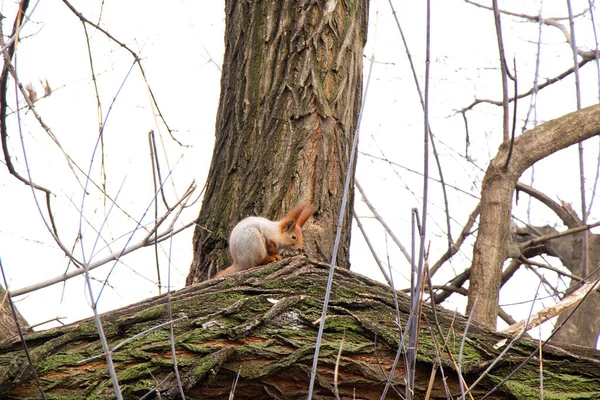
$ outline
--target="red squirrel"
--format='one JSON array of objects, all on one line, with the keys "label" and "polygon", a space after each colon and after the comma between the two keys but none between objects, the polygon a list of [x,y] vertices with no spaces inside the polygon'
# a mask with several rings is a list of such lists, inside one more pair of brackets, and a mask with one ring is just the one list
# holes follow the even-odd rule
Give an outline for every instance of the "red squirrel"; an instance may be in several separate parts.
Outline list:
[{"label": "red squirrel", "polygon": [[220,277],[282,259],[279,251],[303,249],[303,237],[301,229],[307,220],[317,211],[314,205],[301,204],[294,208],[282,219],[278,221],[271,221],[262,217],[248,217],[239,222],[232,230],[229,240],[229,248],[233,261],[232,265],[218,272],[214,277]]}]

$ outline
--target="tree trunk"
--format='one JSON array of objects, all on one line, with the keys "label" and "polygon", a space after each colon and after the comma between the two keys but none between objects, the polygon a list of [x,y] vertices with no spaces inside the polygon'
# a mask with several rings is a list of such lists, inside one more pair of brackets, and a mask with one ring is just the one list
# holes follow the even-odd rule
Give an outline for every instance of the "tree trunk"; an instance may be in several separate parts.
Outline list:
[{"label": "tree trunk", "polygon": [[[239,373],[235,399],[283,399],[306,398],[315,343],[328,269],[297,257],[228,277],[207,281],[170,294],[174,320],[174,337],[179,369],[186,398],[219,400],[228,398],[233,382]],[[344,269],[337,269],[320,355],[314,399],[334,399],[333,386],[337,353],[343,340],[338,372],[340,398],[376,399],[380,397],[393,361],[400,336],[391,288]],[[179,398],[170,353],[169,326],[157,326],[168,321],[167,298],[163,295],[101,316],[110,348],[152,327],[157,328],[140,335],[112,352],[124,399],[138,399],[157,387],[163,400]],[[47,398],[110,399],[114,396],[93,320],[88,319],[71,325],[29,335],[26,340]],[[435,326],[436,319],[428,305],[424,305],[420,325],[415,398],[423,398],[434,370],[431,399],[446,399],[444,384],[448,387],[452,398],[460,398],[457,362],[466,321],[461,315],[440,308],[436,311],[442,337]],[[600,394],[600,351],[571,347],[567,351],[547,345],[543,355],[543,373],[550,378],[544,384],[544,398],[597,398]],[[40,397],[19,341],[0,342],[0,399],[36,399]],[[496,344],[505,337],[474,324],[470,324],[462,355],[462,373],[469,386],[504,348]],[[511,372],[532,352],[537,353],[538,341],[520,340],[473,390],[473,398],[480,398]],[[536,357],[488,398],[493,399],[539,398],[539,361]],[[400,325],[404,328],[409,312],[409,297],[398,293]],[[404,364],[401,360],[391,381],[404,396]],[[400,397],[391,389],[387,399]],[[440,360],[444,375],[440,371],[436,360]],[[448,349],[444,350],[442,343],[447,340]]]},{"label": "tree trunk", "polygon": [[498,313],[498,295],[501,279],[502,266],[508,255],[508,247],[510,216],[512,204],[512,196],[518,179],[524,171],[538,161],[555,152],[594,136],[600,134],[600,105],[595,105],[563,116],[557,119],[545,123],[521,135],[515,139],[510,159],[506,167],[505,164],[509,153],[510,143],[506,142],[501,145],[497,155],[491,162],[486,172],[482,186],[480,225],[474,249],[467,312],[474,308],[473,315],[474,320],[494,330]]},{"label": "tree trunk", "polygon": [[[310,256],[324,261],[331,258],[346,174],[360,106],[362,90],[362,54],[367,32],[368,1],[337,2],[291,1],[244,1],[226,0],[225,52],[221,82],[221,95],[217,118],[215,147],[204,198],[193,240],[194,258],[186,284],[200,282],[231,263],[227,248],[228,234],[236,223],[249,215],[260,215],[270,219],[279,219],[298,202],[311,202],[317,204],[318,212],[305,228],[305,248]],[[353,196],[351,190],[343,228],[338,265],[348,266],[352,202]]]},{"label": "tree trunk", "polygon": [[[6,292],[4,288],[0,286],[0,342],[18,336],[18,331],[8,299],[6,296]],[[24,334],[30,332],[27,322],[15,308],[16,315]]]}]

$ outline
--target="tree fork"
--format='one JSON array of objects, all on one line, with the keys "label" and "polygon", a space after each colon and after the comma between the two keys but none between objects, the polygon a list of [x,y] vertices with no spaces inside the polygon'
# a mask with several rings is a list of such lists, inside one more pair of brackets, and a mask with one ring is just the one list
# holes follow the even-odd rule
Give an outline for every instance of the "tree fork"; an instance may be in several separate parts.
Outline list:
[{"label": "tree fork", "polygon": [[[368,2],[364,0],[351,2],[267,1],[248,2],[227,0],[225,4],[226,21],[224,57],[220,101],[217,116],[215,146],[205,194],[193,240],[194,258],[187,280],[188,285],[211,277],[231,263],[227,248],[228,233],[238,221],[249,215],[260,215],[270,219],[277,219],[301,201],[316,203],[318,210],[314,219],[305,226],[305,248],[312,257],[322,260],[330,259],[341,201],[344,181],[362,97],[362,55],[367,33]],[[352,194],[346,215],[338,261],[340,265],[348,266],[352,199]]]},{"label": "tree fork", "polygon": [[494,330],[498,313],[498,294],[501,280],[502,266],[508,255],[508,243],[512,196],[518,179],[524,171],[538,161],[560,150],[600,134],[600,105],[595,105],[547,122],[522,134],[514,140],[513,152],[507,167],[505,168],[510,142],[503,142],[495,158],[490,162],[483,181],[482,188],[480,224],[473,254],[471,280],[468,299],[467,312],[474,308],[472,319]]}]

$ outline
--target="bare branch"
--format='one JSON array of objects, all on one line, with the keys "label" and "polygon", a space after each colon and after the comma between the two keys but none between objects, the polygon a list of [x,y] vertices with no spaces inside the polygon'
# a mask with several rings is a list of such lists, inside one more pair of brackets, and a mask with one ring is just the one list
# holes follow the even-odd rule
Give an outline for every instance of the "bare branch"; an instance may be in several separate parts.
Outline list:
[{"label": "bare branch", "polygon": [[600,288],[600,279],[593,283],[586,283],[580,288],[559,302],[552,306],[545,308],[532,316],[528,324],[523,320],[501,331],[503,333],[510,335],[514,335],[521,331],[533,328],[562,313],[573,309],[587,294]]},{"label": "bare branch", "polygon": [[583,225],[578,227],[561,232],[554,233],[546,235],[524,242],[521,244],[523,247],[527,247],[532,246],[543,243],[548,240],[570,235],[581,232],[586,231],[597,226],[600,226],[600,221],[597,221],[596,223]]},{"label": "bare branch", "polygon": [[472,229],[476,219],[479,214],[479,204],[473,211],[469,216],[469,218],[467,222],[464,226],[457,240],[431,268],[431,275],[433,276],[439,269],[445,261],[449,260],[452,256],[456,254],[462,245],[466,238],[472,234]]},{"label": "bare branch", "polygon": [[560,205],[548,196],[532,187],[517,181],[516,190],[523,191],[536,199],[549,208],[562,220],[564,224],[570,228],[579,226],[583,223],[571,208],[566,208],[564,204]]},{"label": "bare branch", "polygon": [[412,264],[412,259],[408,252],[385,221],[370,202],[365,193],[363,189],[359,183],[357,179],[355,179],[355,186],[359,191],[363,199],[363,200],[375,217],[384,228],[401,251],[407,260],[409,264]]}]

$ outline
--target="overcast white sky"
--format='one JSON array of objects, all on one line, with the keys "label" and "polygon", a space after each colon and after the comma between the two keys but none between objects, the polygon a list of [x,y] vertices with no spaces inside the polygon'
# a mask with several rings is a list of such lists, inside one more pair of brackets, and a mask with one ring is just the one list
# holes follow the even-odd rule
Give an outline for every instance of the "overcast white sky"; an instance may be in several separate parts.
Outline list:
[{"label": "overcast white sky", "polygon": [[[94,154],[91,177],[101,185],[100,152],[95,150],[100,120],[104,122],[106,190],[121,208],[113,208],[92,185],[84,197],[81,173],[73,173],[63,154],[25,108],[20,113],[22,131],[32,179],[54,192],[53,205],[61,238],[77,257],[87,257],[95,250],[94,260],[125,245],[138,220],[152,222],[153,208],[144,216],[154,196],[147,132],[154,129],[158,137],[163,171],[173,171],[165,187],[170,202],[182,194],[194,178],[200,194],[211,158],[223,47],[224,14],[222,1],[180,1],[168,3],[144,0],[91,2],[73,0],[72,5],[138,53],[159,106],[180,145],[171,139],[163,123],[157,117],[142,77],[130,54],[95,29],[88,27],[101,106],[100,119],[82,24],[61,1],[40,1],[24,31],[17,53],[18,78],[43,93],[42,81],[47,79],[54,92],[36,103],[36,109],[77,165],[87,171]],[[478,98],[501,99],[495,33],[491,12],[468,5],[463,0],[433,0],[432,7],[431,122],[447,183],[461,190],[448,189],[454,238],[477,203],[484,169],[500,143],[500,108],[482,104],[468,114],[470,134],[469,161],[465,157],[465,130],[462,116],[455,112]],[[422,178],[412,171],[422,171],[422,113],[407,59],[387,0],[371,1],[369,39],[364,55],[376,58],[362,124],[357,179],[405,246],[410,247],[410,208],[421,208]],[[10,176],[3,163],[0,167],[0,254],[12,290],[62,274],[73,267],[51,238],[36,207],[31,190]],[[124,257],[114,268],[99,304],[101,312],[157,295],[154,250],[149,248]],[[31,324],[60,316],[71,322],[91,314],[81,277],[17,298],[19,309]],[[535,186],[554,198],[570,202],[579,211],[579,190],[576,151],[573,147],[536,165]],[[520,91],[530,87],[535,68],[538,25],[513,17],[503,17],[507,56],[517,60]],[[425,11],[422,4],[393,1],[421,79],[424,73]],[[192,256],[190,229],[163,244],[159,255],[163,284],[167,275],[167,255],[171,252],[172,288],[182,288]],[[572,66],[571,52],[559,30],[544,26],[540,81],[557,75]],[[538,95],[537,121],[545,121],[575,110],[574,80],[569,78]],[[386,261],[388,253],[398,287],[407,287],[408,265],[374,219],[363,218],[382,260]],[[429,227],[433,262],[446,250],[444,209],[439,184],[431,183]],[[358,230],[354,229],[351,253],[353,270],[378,279],[382,279]],[[501,299],[502,303],[530,300],[533,296],[533,274],[523,271]],[[13,162],[22,174],[27,171],[15,113],[9,119],[9,144]],[[581,71],[584,106],[598,102],[597,71],[591,62]],[[440,284],[469,265],[472,249],[469,243],[435,278]],[[588,48],[596,47],[588,14],[577,19],[578,45]],[[586,144],[589,197],[597,164],[598,140]],[[532,224],[557,224],[557,219],[535,203],[530,216]],[[16,1],[2,1],[0,11],[5,17],[3,30],[6,35],[12,25]],[[544,16],[566,16],[564,2],[546,2],[543,7]],[[94,271],[96,294],[114,265],[110,263]],[[199,212],[200,200],[184,211],[176,227],[194,219]],[[531,99],[527,98],[519,102],[519,133]],[[527,221],[527,201],[523,195],[514,213]],[[539,0],[514,11],[536,15],[540,8]],[[464,300],[455,294],[446,306],[463,312]],[[356,193],[356,208],[361,217],[371,215]],[[526,316],[529,307],[509,308],[516,318]],[[573,1],[576,14],[586,8],[588,1]],[[10,109],[16,110],[15,95],[11,86]],[[145,234],[139,231],[129,243],[138,242]],[[526,172],[522,180],[529,184],[531,174]],[[83,240],[76,241],[81,224]],[[435,178],[437,171],[432,162],[430,170]],[[595,208],[589,219],[597,220]],[[111,248],[97,252],[109,242]],[[84,220],[79,220],[82,203]],[[546,275],[554,283],[557,277]]]}]

